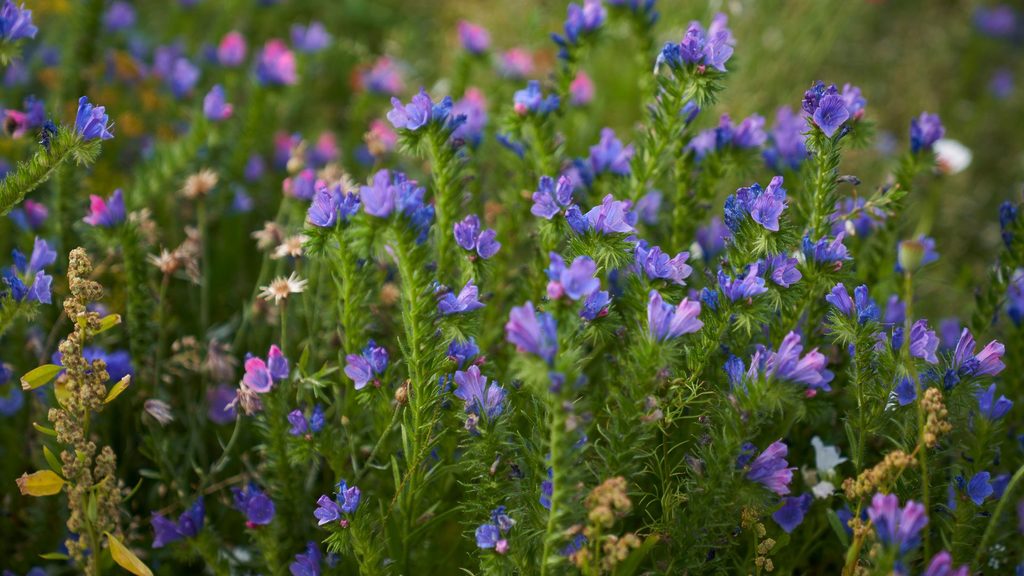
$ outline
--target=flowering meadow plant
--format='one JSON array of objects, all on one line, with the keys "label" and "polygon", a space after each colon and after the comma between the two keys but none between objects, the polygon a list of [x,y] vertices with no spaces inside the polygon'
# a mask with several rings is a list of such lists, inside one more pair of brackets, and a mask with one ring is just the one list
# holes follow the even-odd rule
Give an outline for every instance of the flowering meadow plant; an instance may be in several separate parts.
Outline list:
[{"label": "flowering meadow plant", "polygon": [[[1024,13],[1006,5],[979,8],[972,18],[969,84],[976,87],[979,66],[998,66],[985,100],[897,99],[881,71],[833,78],[832,53],[810,49],[785,64],[794,81],[764,95],[750,83],[768,53],[823,24],[815,1],[784,36],[765,8],[734,1],[727,12],[698,12],[670,0],[589,0],[527,6],[551,35],[510,46],[509,6],[464,15],[453,1],[427,14],[415,2],[163,1],[5,2],[0,5],[4,132],[0,152],[0,346],[0,567],[4,574],[478,574],[485,575],[795,573],[902,575],[1024,574],[1024,199],[1000,159],[1021,153],[1019,134],[987,150],[972,134],[975,108],[1024,122],[1014,91]],[[999,176],[1001,192],[967,199],[951,192]],[[833,39],[818,27],[812,43]]]}]

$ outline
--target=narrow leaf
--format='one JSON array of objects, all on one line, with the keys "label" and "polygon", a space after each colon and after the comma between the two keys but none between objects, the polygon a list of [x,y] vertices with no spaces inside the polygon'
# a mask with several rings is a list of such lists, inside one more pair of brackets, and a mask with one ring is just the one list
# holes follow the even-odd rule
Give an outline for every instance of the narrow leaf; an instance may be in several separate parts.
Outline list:
[{"label": "narrow leaf", "polygon": [[153,572],[128,548],[121,543],[118,539],[108,532],[105,533],[113,560],[120,566],[129,572],[137,576],[153,576]]},{"label": "narrow leaf", "polygon": [[54,429],[39,424],[33,421],[32,425],[37,431],[41,433],[52,437],[56,437],[56,433]]},{"label": "narrow leaf", "polygon": [[64,561],[69,560],[69,556],[65,554],[57,552],[52,552],[48,553],[38,555],[42,559],[47,560]]},{"label": "narrow leaf", "polygon": [[109,403],[118,397],[123,392],[127,389],[131,381],[131,375],[125,375],[121,380],[110,389],[106,398],[104,401],[105,404]]},{"label": "narrow leaf", "polygon": [[56,473],[59,477],[63,472],[62,465],[56,455],[50,450],[48,446],[45,445],[43,446],[44,456],[47,462],[55,474]]}]

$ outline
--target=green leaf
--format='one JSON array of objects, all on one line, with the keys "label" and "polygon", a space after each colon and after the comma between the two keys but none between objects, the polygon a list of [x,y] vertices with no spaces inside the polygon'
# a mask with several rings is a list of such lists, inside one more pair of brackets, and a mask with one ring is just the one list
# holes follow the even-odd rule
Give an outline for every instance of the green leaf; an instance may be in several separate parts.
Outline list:
[{"label": "green leaf", "polygon": [[112,314],[105,317],[100,320],[100,327],[92,335],[98,335],[120,324],[122,321],[121,315],[117,314]]},{"label": "green leaf", "polygon": [[60,476],[49,470],[43,470],[30,474],[26,473],[16,480],[19,490],[22,495],[35,496],[46,496],[56,494],[60,492],[65,482]]},{"label": "green leaf", "polygon": [[39,557],[44,560],[65,561],[69,560],[69,556],[65,554],[57,552],[49,552],[51,553],[40,554]]},{"label": "green leaf", "polygon": [[52,437],[56,437],[56,433],[54,429],[39,424],[33,421],[32,426],[39,432]]},{"label": "green leaf", "polygon": [[30,371],[21,378],[21,385],[24,390],[34,390],[52,381],[64,368],[54,364],[45,364]]},{"label": "green leaf", "polygon": [[63,469],[59,459],[56,456],[49,448],[48,446],[44,445],[43,448],[44,453],[44,457],[51,468],[55,473],[59,476],[63,474]]},{"label": "green leaf", "polygon": [[119,382],[112,387],[104,401],[106,405],[115,399],[129,387],[131,380],[131,375],[125,375]]},{"label": "green leaf", "polygon": [[827,517],[829,522],[844,548],[849,548],[849,537],[841,521],[835,511],[831,509],[826,510]]}]

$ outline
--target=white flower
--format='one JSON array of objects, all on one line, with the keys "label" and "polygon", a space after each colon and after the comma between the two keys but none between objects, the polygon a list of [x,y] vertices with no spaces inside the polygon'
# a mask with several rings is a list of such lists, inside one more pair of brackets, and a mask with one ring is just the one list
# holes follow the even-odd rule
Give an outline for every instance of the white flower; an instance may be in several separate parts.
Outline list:
[{"label": "white flower", "polygon": [[308,239],[306,235],[299,234],[287,237],[277,246],[271,256],[272,259],[279,259],[287,257],[297,258],[302,256],[303,250],[303,245]]},{"label": "white flower", "polygon": [[835,489],[834,485],[831,482],[823,481],[812,487],[812,492],[816,499],[825,499],[829,497],[834,493]]},{"label": "white flower", "polygon": [[294,270],[289,277],[279,277],[273,280],[268,286],[264,286],[260,288],[259,296],[268,302],[273,300],[275,304],[279,304],[281,300],[287,299],[290,294],[295,294],[303,292],[309,280],[301,279]]},{"label": "white flower", "polygon": [[811,442],[815,450],[815,456],[816,468],[819,474],[824,477],[830,477],[835,474],[835,468],[840,464],[847,461],[847,458],[841,457],[838,447],[825,445],[819,437],[815,436]]},{"label": "white flower", "polygon": [[933,148],[938,166],[939,170],[945,174],[956,174],[961,172],[967,168],[971,164],[973,157],[972,151],[960,142],[955,140],[942,138],[934,143]]}]

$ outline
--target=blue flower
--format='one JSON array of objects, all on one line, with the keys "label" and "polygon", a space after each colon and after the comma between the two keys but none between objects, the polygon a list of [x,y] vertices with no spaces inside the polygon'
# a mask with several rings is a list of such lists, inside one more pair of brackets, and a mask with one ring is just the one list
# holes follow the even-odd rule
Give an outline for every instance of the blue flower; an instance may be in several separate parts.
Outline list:
[{"label": "blue flower", "polygon": [[358,211],[361,205],[359,196],[354,193],[345,193],[339,183],[329,188],[325,185],[318,185],[307,213],[307,221],[315,226],[327,228],[332,227],[339,221],[346,222],[352,218]]},{"label": "blue flower", "polygon": [[453,103],[451,97],[446,97],[439,102],[435,104],[425,90],[421,88],[420,92],[413,96],[409,104],[405,105],[393,96],[391,100],[393,109],[387,113],[387,118],[396,129],[403,129],[415,132],[429,124],[437,125],[454,132],[467,118],[463,115],[452,114]]},{"label": "blue flower", "polygon": [[805,92],[801,107],[812,119],[814,123],[829,139],[849,120],[855,120],[861,118],[866,103],[857,87],[846,84],[841,95],[834,84],[826,86],[823,82],[817,81]]},{"label": "blue flower", "polygon": [[152,514],[151,522],[154,532],[154,540],[152,545],[154,549],[161,548],[168,544],[182,539],[195,537],[203,527],[204,522],[205,508],[203,498],[200,496],[189,509],[185,510],[179,517],[178,521],[174,522],[157,513]]},{"label": "blue flower", "polygon": [[945,130],[938,115],[922,112],[919,116],[911,121],[910,134],[910,145],[912,153],[917,153],[923,150],[931,150],[935,142],[943,137]]},{"label": "blue flower", "polygon": [[226,102],[226,97],[223,87],[219,84],[213,86],[204,98],[203,107],[204,114],[207,119],[216,122],[225,120],[231,117],[233,113],[233,106]]},{"label": "blue flower", "polygon": [[516,91],[513,96],[514,110],[518,115],[535,114],[539,116],[545,116],[550,113],[556,111],[559,107],[559,99],[557,95],[553,94],[546,97],[543,95],[539,81],[529,81],[526,88]]},{"label": "blue flower", "polygon": [[800,335],[795,332],[789,332],[784,338],[777,351],[772,351],[759,346],[752,359],[748,376],[752,376],[759,372],[769,379],[778,379],[803,384],[813,390],[820,389],[826,391],[831,391],[829,384],[835,375],[827,369],[827,359],[816,347],[802,357],[800,355],[803,349]]},{"label": "blue flower", "polygon": [[919,545],[921,532],[928,523],[928,518],[924,506],[911,500],[901,509],[899,505],[899,498],[893,494],[879,494],[874,495],[867,514],[874,524],[878,538],[883,545],[896,548],[901,556],[911,551]]},{"label": "blue flower", "polygon": [[690,254],[686,252],[682,252],[671,258],[657,246],[648,248],[647,242],[640,240],[634,250],[635,269],[652,280],[663,279],[681,286],[686,286],[685,279],[689,277],[692,272],[692,267],[686,264]]},{"label": "blue flower", "polygon": [[[600,206],[596,206],[586,213],[586,229],[595,231],[601,234],[626,233],[635,232],[634,225],[636,221],[636,214],[630,210],[632,204],[628,201],[619,201],[609,194],[604,197]],[[574,224],[570,219],[570,225]]]},{"label": "blue flower", "polygon": [[991,384],[987,389],[981,390],[975,394],[981,415],[990,421],[996,421],[1002,419],[1013,406],[1013,401],[1002,395],[997,399],[995,398],[996,388],[996,384]]},{"label": "blue flower", "polygon": [[667,43],[658,57],[655,66],[655,71],[663,64],[667,65],[673,70],[681,69],[685,65],[707,66],[723,72],[726,71],[725,64],[731,57],[734,50],[735,40],[727,26],[727,16],[721,13],[717,13],[706,31],[698,21],[691,22],[681,43]]},{"label": "blue flower", "polygon": [[275,514],[275,506],[270,497],[260,490],[255,483],[250,482],[244,489],[232,488],[235,506],[246,516],[247,524],[251,527],[267,525],[272,521]]},{"label": "blue flower", "polygon": [[826,236],[813,243],[808,236],[804,236],[802,245],[803,253],[808,260],[818,264],[828,264],[838,269],[842,266],[842,262],[851,258],[843,242],[846,233],[839,233],[834,239],[829,240]]},{"label": "blue flower", "polygon": [[0,8],[0,39],[9,42],[14,42],[26,38],[33,39],[36,35],[39,29],[32,23],[32,10],[26,10],[23,3],[20,8],[11,0],[4,0],[3,4]]},{"label": "blue flower", "polygon": [[169,75],[165,78],[170,88],[175,97],[181,98],[189,94],[193,89],[199,80],[201,73],[199,69],[186,58],[182,57],[177,59],[174,63]]},{"label": "blue flower", "polygon": [[[82,96],[79,100],[79,104],[76,117],[75,130],[77,134],[87,141],[97,139],[105,140],[112,139],[113,135],[110,131],[109,118],[105,111],[105,107],[101,106],[93,106],[89,101],[88,97]],[[6,0],[8,5],[11,4],[10,0]]]},{"label": "blue flower", "polygon": [[798,260],[783,254],[777,254],[763,259],[759,261],[759,267],[764,269],[766,278],[770,279],[777,285],[784,288],[787,288],[799,281],[802,277],[801,273],[797,268]]},{"label": "blue flower", "polygon": [[790,533],[802,523],[807,512],[809,511],[813,498],[811,494],[804,494],[797,497],[787,497],[783,498],[783,506],[772,514],[773,520],[788,534]]},{"label": "blue flower", "polygon": [[107,200],[97,195],[90,195],[90,213],[83,220],[90,225],[98,227],[111,228],[116,226],[124,222],[126,218],[126,211],[122,191],[117,188]]},{"label": "blue flower", "polygon": [[807,157],[807,152],[803,134],[807,127],[806,122],[802,114],[794,112],[792,108],[784,106],[777,109],[775,123],[769,134],[770,143],[765,149],[763,153],[766,162],[772,169],[779,171],[786,169],[796,170]]},{"label": "blue flower", "polygon": [[911,328],[910,337],[910,343],[909,347],[911,356],[923,359],[930,364],[935,364],[939,361],[935,353],[939,342],[936,333],[928,328],[927,320],[922,319],[914,323]]},{"label": "blue flower", "polygon": [[582,7],[573,3],[569,3],[567,17],[564,26],[564,36],[553,33],[552,38],[560,48],[559,57],[565,59],[569,58],[568,47],[580,44],[580,40],[595,33],[603,24],[607,17],[607,12],[603,5],[601,0],[585,0]]},{"label": "blue flower", "polygon": [[588,322],[592,321],[607,314],[607,309],[610,302],[610,294],[606,291],[599,290],[592,293],[584,300],[584,304],[579,313],[580,318]]},{"label": "blue flower", "polygon": [[448,345],[447,355],[449,359],[455,362],[460,369],[468,362],[472,360],[480,354],[480,349],[473,337],[471,337],[466,341],[455,339]]},{"label": "blue flower", "polygon": [[321,576],[321,567],[322,555],[316,542],[308,542],[305,552],[296,555],[293,562],[289,565],[289,569],[292,576]]},{"label": "blue flower", "polygon": [[917,397],[917,391],[912,380],[908,376],[900,379],[894,390],[898,402],[900,406],[905,406],[914,402]]},{"label": "blue flower", "polygon": [[123,1],[118,1],[111,4],[103,16],[103,23],[104,27],[107,31],[114,32],[134,26],[136,21],[136,13],[134,8],[130,3]]},{"label": "blue flower", "polygon": [[478,294],[478,288],[470,279],[459,292],[457,296],[452,292],[447,292],[440,297],[438,303],[438,310],[443,315],[449,315],[473,311],[485,306],[479,301]]},{"label": "blue flower", "polygon": [[864,324],[869,321],[879,321],[880,314],[877,304],[868,296],[868,289],[866,285],[862,285],[855,288],[854,295],[855,301],[851,300],[846,288],[842,283],[837,283],[826,297],[826,301],[833,305],[843,316],[855,317],[860,324]]},{"label": "blue flower", "polygon": [[986,499],[993,494],[994,490],[990,482],[991,477],[990,473],[986,471],[982,471],[975,474],[968,483],[966,490],[968,496],[976,505],[981,506]]}]

